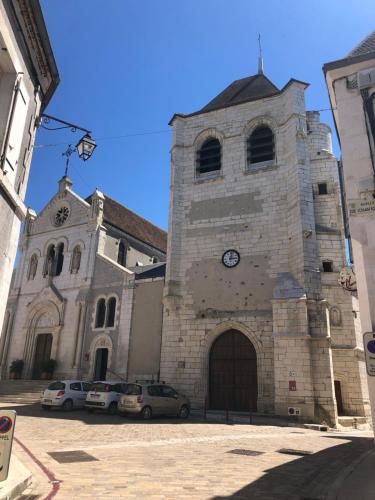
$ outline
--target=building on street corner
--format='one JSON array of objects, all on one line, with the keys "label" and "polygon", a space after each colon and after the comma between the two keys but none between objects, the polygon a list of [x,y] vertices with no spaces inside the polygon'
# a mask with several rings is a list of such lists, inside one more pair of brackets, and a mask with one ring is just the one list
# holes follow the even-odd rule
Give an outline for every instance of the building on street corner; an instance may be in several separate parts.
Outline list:
[{"label": "building on street corner", "polygon": [[0,226],[1,230],[0,249],[0,332],[2,328],[6,304],[16,253],[21,224],[28,212],[24,202],[37,124],[37,119],[50,100],[59,82],[59,77],[49,40],[41,9],[38,0],[3,0],[0,5],[0,146]]},{"label": "building on street corner", "polygon": [[357,297],[340,286],[338,282],[340,269],[345,266],[344,234],[337,161],[332,152],[330,128],[320,121],[319,113],[305,110],[304,93],[309,84],[292,79],[280,90],[261,71],[256,75],[235,81],[199,111],[187,115],[175,114],[170,122],[173,128],[170,205],[161,365],[161,378],[172,382],[192,399],[194,405],[214,409],[248,411],[300,416],[304,419],[336,424],[341,415],[368,416],[369,408]]},{"label": "building on street corner", "polygon": [[[341,146],[345,197],[348,215],[348,235],[350,239],[358,289],[359,305],[361,317],[362,333],[375,331],[375,30],[343,59],[325,64],[323,68],[327,85],[337,132]],[[368,377],[369,392],[372,405],[372,419],[375,424],[375,381],[373,375]]]}]

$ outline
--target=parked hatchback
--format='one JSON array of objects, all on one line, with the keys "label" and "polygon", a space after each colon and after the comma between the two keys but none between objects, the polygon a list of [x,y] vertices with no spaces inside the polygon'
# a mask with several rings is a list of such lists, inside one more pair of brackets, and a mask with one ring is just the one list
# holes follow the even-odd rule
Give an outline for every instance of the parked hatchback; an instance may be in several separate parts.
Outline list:
[{"label": "parked hatchback", "polygon": [[126,393],[127,386],[126,382],[120,381],[99,381],[92,383],[90,391],[88,392],[85,404],[86,409],[90,412],[97,410],[105,410],[111,414],[115,414],[117,411],[118,402],[121,396]]},{"label": "parked hatchback", "polygon": [[119,412],[126,414],[139,414],[145,419],[149,419],[154,415],[170,415],[177,416],[181,418],[187,418],[190,413],[190,403],[187,397],[179,393],[170,386],[163,384],[147,384],[133,383],[128,385],[124,396],[121,396],[118,406]]},{"label": "parked hatchback", "polygon": [[61,408],[66,411],[72,410],[74,408],[80,408],[84,407],[85,402],[88,391],[90,391],[91,383],[77,380],[64,380],[62,381],[58,381],[52,382],[42,394],[41,399],[41,405],[44,410],[49,410],[53,407]]}]

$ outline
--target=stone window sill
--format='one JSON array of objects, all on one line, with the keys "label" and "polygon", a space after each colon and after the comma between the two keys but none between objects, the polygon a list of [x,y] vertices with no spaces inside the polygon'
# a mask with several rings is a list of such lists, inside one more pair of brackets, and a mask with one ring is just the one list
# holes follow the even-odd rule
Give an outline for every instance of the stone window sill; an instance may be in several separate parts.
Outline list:
[{"label": "stone window sill", "polygon": [[275,170],[279,167],[278,166],[277,164],[271,163],[273,164],[261,164],[257,165],[247,166],[244,172],[245,175],[254,174],[261,172]]},{"label": "stone window sill", "polygon": [[200,177],[196,177],[194,180],[194,184],[199,184],[207,182],[213,182],[219,180],[223,180],[224,178],[225,177],[221,174],[217,174],[219,175],[214,175],[205,177],[205,176]]}]

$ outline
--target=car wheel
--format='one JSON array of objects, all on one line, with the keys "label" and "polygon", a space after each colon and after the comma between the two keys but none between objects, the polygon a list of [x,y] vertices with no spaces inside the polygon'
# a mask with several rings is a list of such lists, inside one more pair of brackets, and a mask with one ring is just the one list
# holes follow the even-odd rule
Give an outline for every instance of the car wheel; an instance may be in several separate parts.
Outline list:
[{"label": "car wheel", "polygon": [[190,410],[188,406],[187,405],[183,405],[180,409],[178,414],[179,418],[185,419],[188,418],[189,414],[190,414]]},{"label": "car wheel", "polygon": [[142,409],[141,415],[144,420],[148,420],[152,418],[152,411],[151,407],[147,406]]},{"label": "car wheel", "polygon": [[117,411],[117,404],[116,402],[112,402],[109,406],[108,409],[108,413],[111,415],[115,415]]},{"label": "car wheel", "polygon": [[48,410],[46,411],[51,410],[51,406],[47,405],[43,405],[41,406],[43,410]]},{"label": "car wheel", "polygon": [[62,406],[62,409],[65,411],[71,411],[73,408],[73,401],[70,399],[66,399],[68,400],[65,400]]}]

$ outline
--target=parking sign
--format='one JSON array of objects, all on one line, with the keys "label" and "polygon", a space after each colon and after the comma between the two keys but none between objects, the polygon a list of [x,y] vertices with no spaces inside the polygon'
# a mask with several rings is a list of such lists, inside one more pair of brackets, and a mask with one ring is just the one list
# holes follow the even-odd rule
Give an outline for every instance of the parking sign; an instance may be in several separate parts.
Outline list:
[{"label": "parking sign", "polygon": [[8,475],[12,446],[14,432],[16,417],[16,412],[13,410],[6,410],[0,409],[0,481],[3,481],[7,479]]}]

